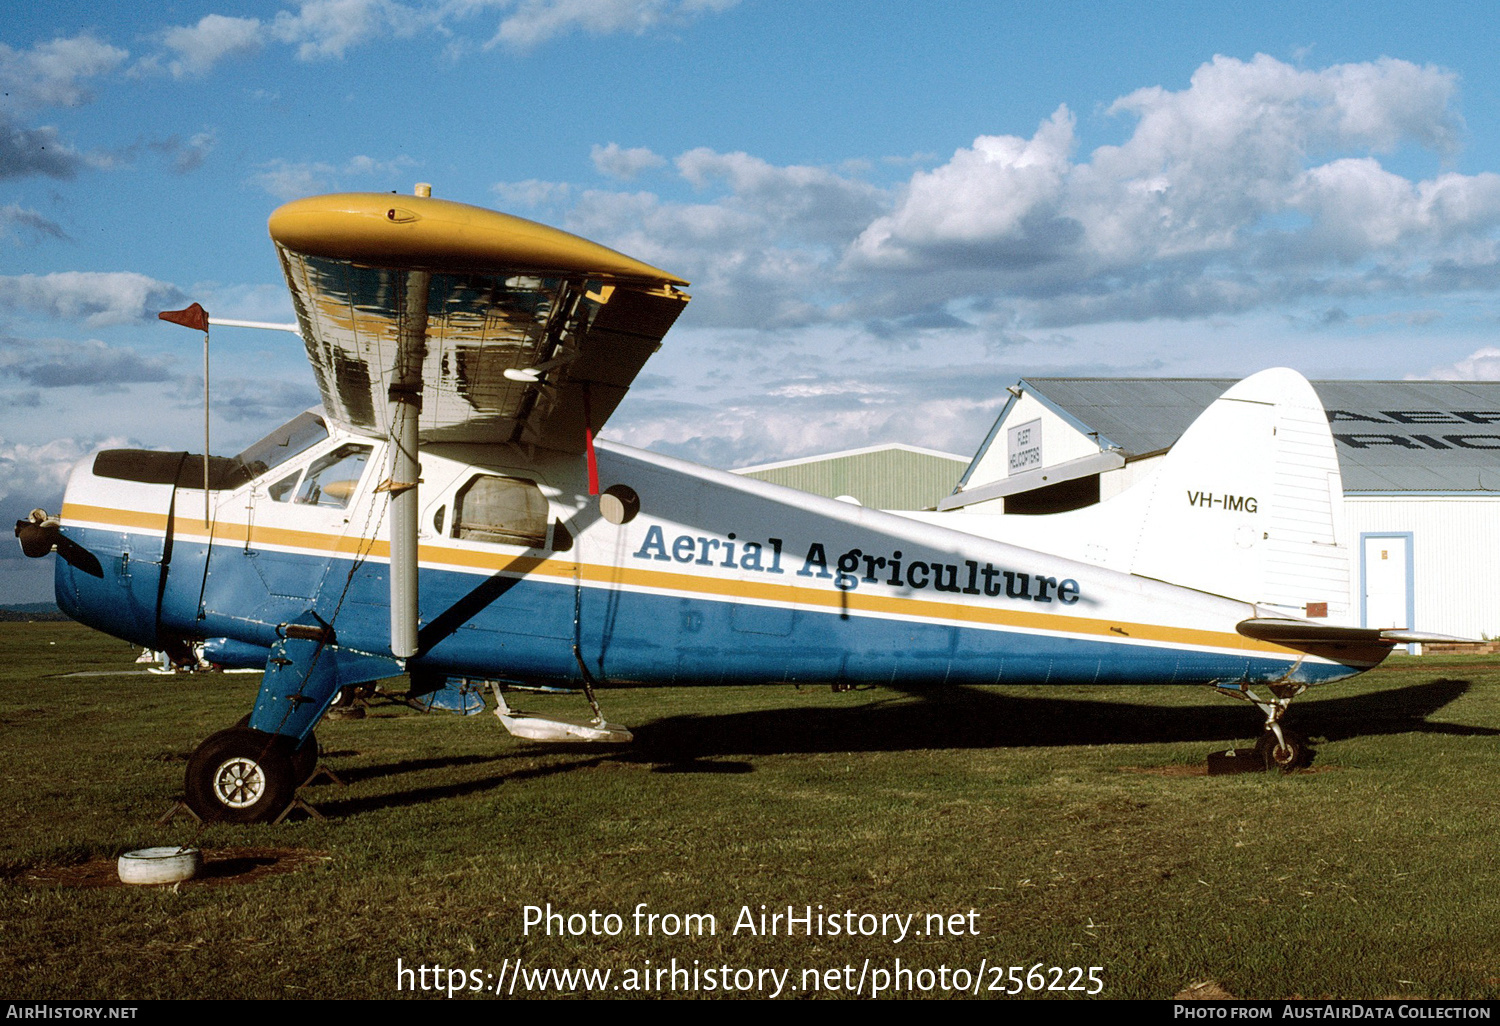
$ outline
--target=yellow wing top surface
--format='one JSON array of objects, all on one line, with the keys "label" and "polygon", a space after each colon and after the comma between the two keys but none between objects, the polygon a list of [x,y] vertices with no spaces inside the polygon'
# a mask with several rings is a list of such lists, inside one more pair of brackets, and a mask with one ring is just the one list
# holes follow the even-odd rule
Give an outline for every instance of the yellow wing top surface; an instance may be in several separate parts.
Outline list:
[{"label": "yellow wing top surface", "polygon": [[[276,210],[269,222],[328,416],[352,430],[382,437],[390,432],[390,391],[421,389],[420,434],[428,441],[514,442],[579,453],[584,447],[585,409],[594,431],[604,423],[688,300],[683,279],[578,236],[506,214],[428,197],[376,193],[321,196],[294,201]],[[505,371],[530,371],[519,381]]]},{"label": "yellow wing top surface", "polygon": [[390,193],[350,193],[310,197],[287,203],[272,213],[268,228],[277,245],[301,253],[374,265],[431,270],[462,270],[523,269],[534,273],[581,274],[593,278],[685,286],[687,281],[579,236],[515,216],[452,201]]}]

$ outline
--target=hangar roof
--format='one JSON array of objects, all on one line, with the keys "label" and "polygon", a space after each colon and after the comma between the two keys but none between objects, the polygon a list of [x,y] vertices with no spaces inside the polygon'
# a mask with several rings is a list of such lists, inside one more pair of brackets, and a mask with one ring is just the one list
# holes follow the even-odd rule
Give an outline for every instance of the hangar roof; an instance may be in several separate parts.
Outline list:
[{"label": "hangar roof", "polygon": [[[1500,381],[1312,381],[1330,418],[1346,492],[1457,492],[1500,491]],[[1185,379],[1027,378],[1017,385],[1056,410],[1087,434],[1097,433],[1101,449],[1117,448],[1127,460],[1164,451],[1235,379]],[[996,424],[997,431],[1013,404],[1007,404]]]}]

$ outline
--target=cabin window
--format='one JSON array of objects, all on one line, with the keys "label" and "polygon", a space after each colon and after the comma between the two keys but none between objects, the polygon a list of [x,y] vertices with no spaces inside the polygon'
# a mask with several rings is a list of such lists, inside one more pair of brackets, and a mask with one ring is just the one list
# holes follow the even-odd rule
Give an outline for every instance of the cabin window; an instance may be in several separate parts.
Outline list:
[{"label": "cabin window", "polygon": [[440,505],[437,509],[433,517],[433,526],[436,533],[442,535],[446,516],[446,505]]},{"label": "cabin window", "polygon": [[328,438],[328,430],[322,417],[308,410],[240,453],[236,458],[245,468],[248,478],[256,478]]},{"label": "cabin window", "polygon": [[271,499],[280,502],[285,502],[290,500],[300,475],[299,471],[270,486],[267,491]]},{"label": "cabin window", "polygon": [[483,475],[475,477],[459,491],[456,497],[453,521],[453,536],[460,539],[518,545],[536,548],[545,546],[549,518],[547,501],[535,482],[527,479]]},{"label": "cabin window", "polygon": [[346,444],[321,457],[310,466],[297,493],[295,501],[300,504],[342,509],[348,507],[373,447],[366,445]]}]

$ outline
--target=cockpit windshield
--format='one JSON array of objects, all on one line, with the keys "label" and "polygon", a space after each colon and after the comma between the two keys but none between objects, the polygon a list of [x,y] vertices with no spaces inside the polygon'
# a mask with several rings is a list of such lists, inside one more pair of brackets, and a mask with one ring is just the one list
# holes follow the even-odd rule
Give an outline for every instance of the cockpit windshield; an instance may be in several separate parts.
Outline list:
[{"label": "cockpit windshield", "polygon": [[236,457],[251,480],[258,477],[329,437],[328,429],[321,415],[309,409],[243,451]]}]

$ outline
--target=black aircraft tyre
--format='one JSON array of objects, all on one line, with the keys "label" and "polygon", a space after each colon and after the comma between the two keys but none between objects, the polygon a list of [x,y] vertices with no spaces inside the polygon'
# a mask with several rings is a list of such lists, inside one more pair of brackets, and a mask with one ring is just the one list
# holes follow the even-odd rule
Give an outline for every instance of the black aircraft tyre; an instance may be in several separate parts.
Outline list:
[{"label": "black aircraft tyre", "polygon": [[1284,744],[1279,744],[1276,735],[1268,730],[1261,735],[1256,747],[1257,754],[1263,759],[1267,770],[1289,773],[1306,765],[1310,760],[1311,752],[1306,739],[1290,731],[1283,729]]},{"label": "black aircraft tyre", "polygon": [[[204,821],[236,823],[266,822],[272,820],[290,804],[300,783],[294,763],[295,755],[275,736],[245,727],[236,726],[212,735],[200,744],[189,759],[185,775],[186,803]],[[317,748],[312,747],[314,762]]]},{"label": "black aircraft tyre", "polygon": [[298,786],[305,784],[315,773],[320,761],[321,750],[315,733],[310,733],[302,746],[291,755],[291,759],[294,773],[294,778]]}]

